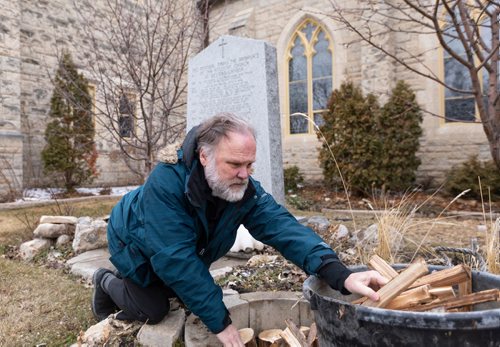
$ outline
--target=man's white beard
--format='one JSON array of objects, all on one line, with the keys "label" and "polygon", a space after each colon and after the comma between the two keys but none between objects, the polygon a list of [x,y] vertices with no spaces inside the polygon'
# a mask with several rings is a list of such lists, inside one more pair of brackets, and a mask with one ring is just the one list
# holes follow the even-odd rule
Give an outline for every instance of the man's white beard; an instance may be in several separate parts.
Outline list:
[{"label": "man's white beard", "polygon": [[[248,185],[248,179],[240,179],[236,178],[229,181],[225,181],[221,179],[219,175],[213,158],[209,158],[208,162],[204,169],[205,173],[205,177],[209,186],[212,190],[212,195],[214,196],[230,202],[235,202],[240,201],[243,197],[245,192]],[[234,184],[239,184],[236,186],[230,186]]]}]

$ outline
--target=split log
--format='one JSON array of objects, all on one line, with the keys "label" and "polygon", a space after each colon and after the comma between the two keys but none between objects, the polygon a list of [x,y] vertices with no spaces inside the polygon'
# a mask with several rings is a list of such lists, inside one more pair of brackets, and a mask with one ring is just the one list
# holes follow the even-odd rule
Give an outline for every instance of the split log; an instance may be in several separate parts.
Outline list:
[{"label": "split log", "polygon": [[396,277],[394,278],[384,286],[377,292],[380,297],[379,301],[373,301],[368,299],[361,305],[369,307],[376,307],[383,308],[387,306],[390,301],[404,291],[420,277],[428,272],[428,267],[423,259],[420,259],[409,265],[409,267]]},{"label": "split log", "polygon": [[450,268],[439,271],[436,271],[421,278],[417,280],[409,286],[412,288],[424,285],[429,284],[433,287],[440,287],[454,285],[467,281],[470,277],[470,269],[463,264],[461,264]]},{"label": "split log", "polygon": [[290,347],[308,347],[306,346],[301,344],[297,338],[293,335],[289,328],[287,328],[281,332],[280,335],[283,339],[289,346]]},{"label": "split log", "polygon": [[312,323],[309,330],[309,333],[307,337],[307,341],[306,341],[308,346],[317,346],[317,327],[315,323]]},{"label": "split log", "polygon": [[252,328],[243,328],[238,330],[241,339],[244,345],[248,347],[257,347],[257,345],[254,336],[254,332]]},{"label": "split log", "polygon": [[287,326],[287,328],[280,334],[283,338],[290,346],[291,347],[308,347],[305,335],[304,335],[291,319],[286,319],[285,322]]},{"label": "split log", "polygon": [[[472,277],[471,272],[469,267],[464,268],[466,269],[468,277],[466,281],[464,282],[459,283],[458,288],[459,297],[460,296],[464,296],[472,293]],[[468,312],[472,310],[472,306],[468,305],[467,306],[463,306],[462,309],[464,312]]]},{"label": "split log", "polygon": [[392,268],[386,261],[379,256],[375,254],[370,259],[368,263],[368,267],[379,272],[382,276],[389,280],[391,280],[397,276],[399,276],[398,275],[397,271]]},{"label": "split log", "polygon": [[270,330],[265,330],[260,332],[258,335],[258,347],[278,347],[282,345],[283,341],[283,340],[280,334],[280,333],[284,331],[280,329],[268,329]]},{"label": "split log", "polygon": [[485,302],[496,301],[500,299],[500,289],[490,289],[466,295],[461,297],[451,298],[437,302],[433,302],[419,306],[410,308],[413,311],[417,311],[419,312],[432,310],[432,309],[441,307],[447,310],[459,308],[464,306],[477,304]]},{"label": "split log", "polygon": [[446,286],[448,287],[443,287],[431,288],[429,291],[432,296],[441,300],[444,300],[450,298],[456,297],[455,292],[452,286]]},{"label": "split log", "polygon": [[405,308],[409,308],[423,303],[426,303],[432,300],[432,296],[430,292],[430,285],[425,285],[420,287],[414,288],[403,292],[398,296],[391,300],[385,308],[390,309],[400,310]]}]

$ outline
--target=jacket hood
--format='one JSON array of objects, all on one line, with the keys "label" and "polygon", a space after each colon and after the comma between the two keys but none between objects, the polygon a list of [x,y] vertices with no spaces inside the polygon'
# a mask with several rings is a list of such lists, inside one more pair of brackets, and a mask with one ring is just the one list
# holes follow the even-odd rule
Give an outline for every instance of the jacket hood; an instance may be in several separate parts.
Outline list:
[{"label": "jacket hood", "polygon": [[199,126],[195,126],[188,132],[185,139],[182,145],[182,158],[187,167],[191,169],[193,162],[197,157],[196,148],[197,150],[197,131]]}]

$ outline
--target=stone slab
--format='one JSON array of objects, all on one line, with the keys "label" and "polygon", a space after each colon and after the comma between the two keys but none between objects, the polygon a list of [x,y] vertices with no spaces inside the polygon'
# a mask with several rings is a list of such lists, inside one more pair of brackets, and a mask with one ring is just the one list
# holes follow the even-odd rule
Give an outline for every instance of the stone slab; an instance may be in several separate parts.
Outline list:
[{"label": "stone slab", "polygon": [[186,347],[221,347],[223,346],[218,339],[214,334],[210,332],[203,322],[195,315],[191,314],[186,321],[184,339]]},{"label": "stone slab", "polygon": [[78,222],[78,218],[73,216],[55,216],[41,215],[39,223],[41,224],[45,223],[60,224],[75,224]]},{"label": "stone slab", "polygon": [[281,136],[276,51],[274,47],[264,41],[232,36],[222,36],[190,60],[188,70],[188,82],[187,131],[202,121],[220,112],[230,112],[247,121],[257,130],[257,151],[254,176],[262,185],[280,203],[284,204],[284,193]]},{"label": "stone slab", "polygon": [[115,269],[114,265],[109,261],[109,253],[107,249],[103,248],[86,252],[68,260],[66,264],[70,268],[70,272],[75,275],[79,276],[83,278],[89,282],[91,282],[92,276],[96,269],[101,268],[107,268],[114,271]]},{"label": "stone slab", "polygon": [[184,330],[184,325],[186,316],[183,308],[169,312],[168,315],[159,323],[154,325],[144,324],[139,331],[137,335],[137,341],[143,346],[148,346],[152,347],[161,346],[174,346],[175,342],[181,337]]},{"label": "stone slab", "polygon": [[224,296],[223,301],[230,313],[230,316],[233,323],[238,329],[245,328],[249,327],[249,306],[247,301],[241,299],[239,295],[232,295],[230,296]]}]

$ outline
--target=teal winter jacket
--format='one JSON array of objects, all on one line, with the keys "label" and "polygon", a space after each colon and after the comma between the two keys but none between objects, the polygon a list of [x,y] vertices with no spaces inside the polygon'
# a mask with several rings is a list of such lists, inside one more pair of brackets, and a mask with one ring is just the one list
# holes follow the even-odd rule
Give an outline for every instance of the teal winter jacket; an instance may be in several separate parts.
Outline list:
[{"label": "teal winter jacket", "polygon": [[229,251],[235,241],[237,228],[242,224],[247,228],[254,238],[276,249],[286,258],[301,268],[308,274],[316,274],[326,259],[338,260],[332,249],[310,229],[302,225],[252,178],[242,201],[227,204],[215,228],[210,235],[206,215],[206,202],[193,186],[196,182],[191,174],[201,165],[193,153],[187,156],[179,149],[177,163],[159,163],[148,178],[145,184],[124,196],[112,211],[108,226],[108,239],[111,261],[124,277],[128,277],[145,288],[153,281],[160,279],[175,292],[188,308],[202,320],[211,331],[217,333],[223,330],[227,310],[222,300],[222,290],[214,281],[209,272],[210,265]]}]

